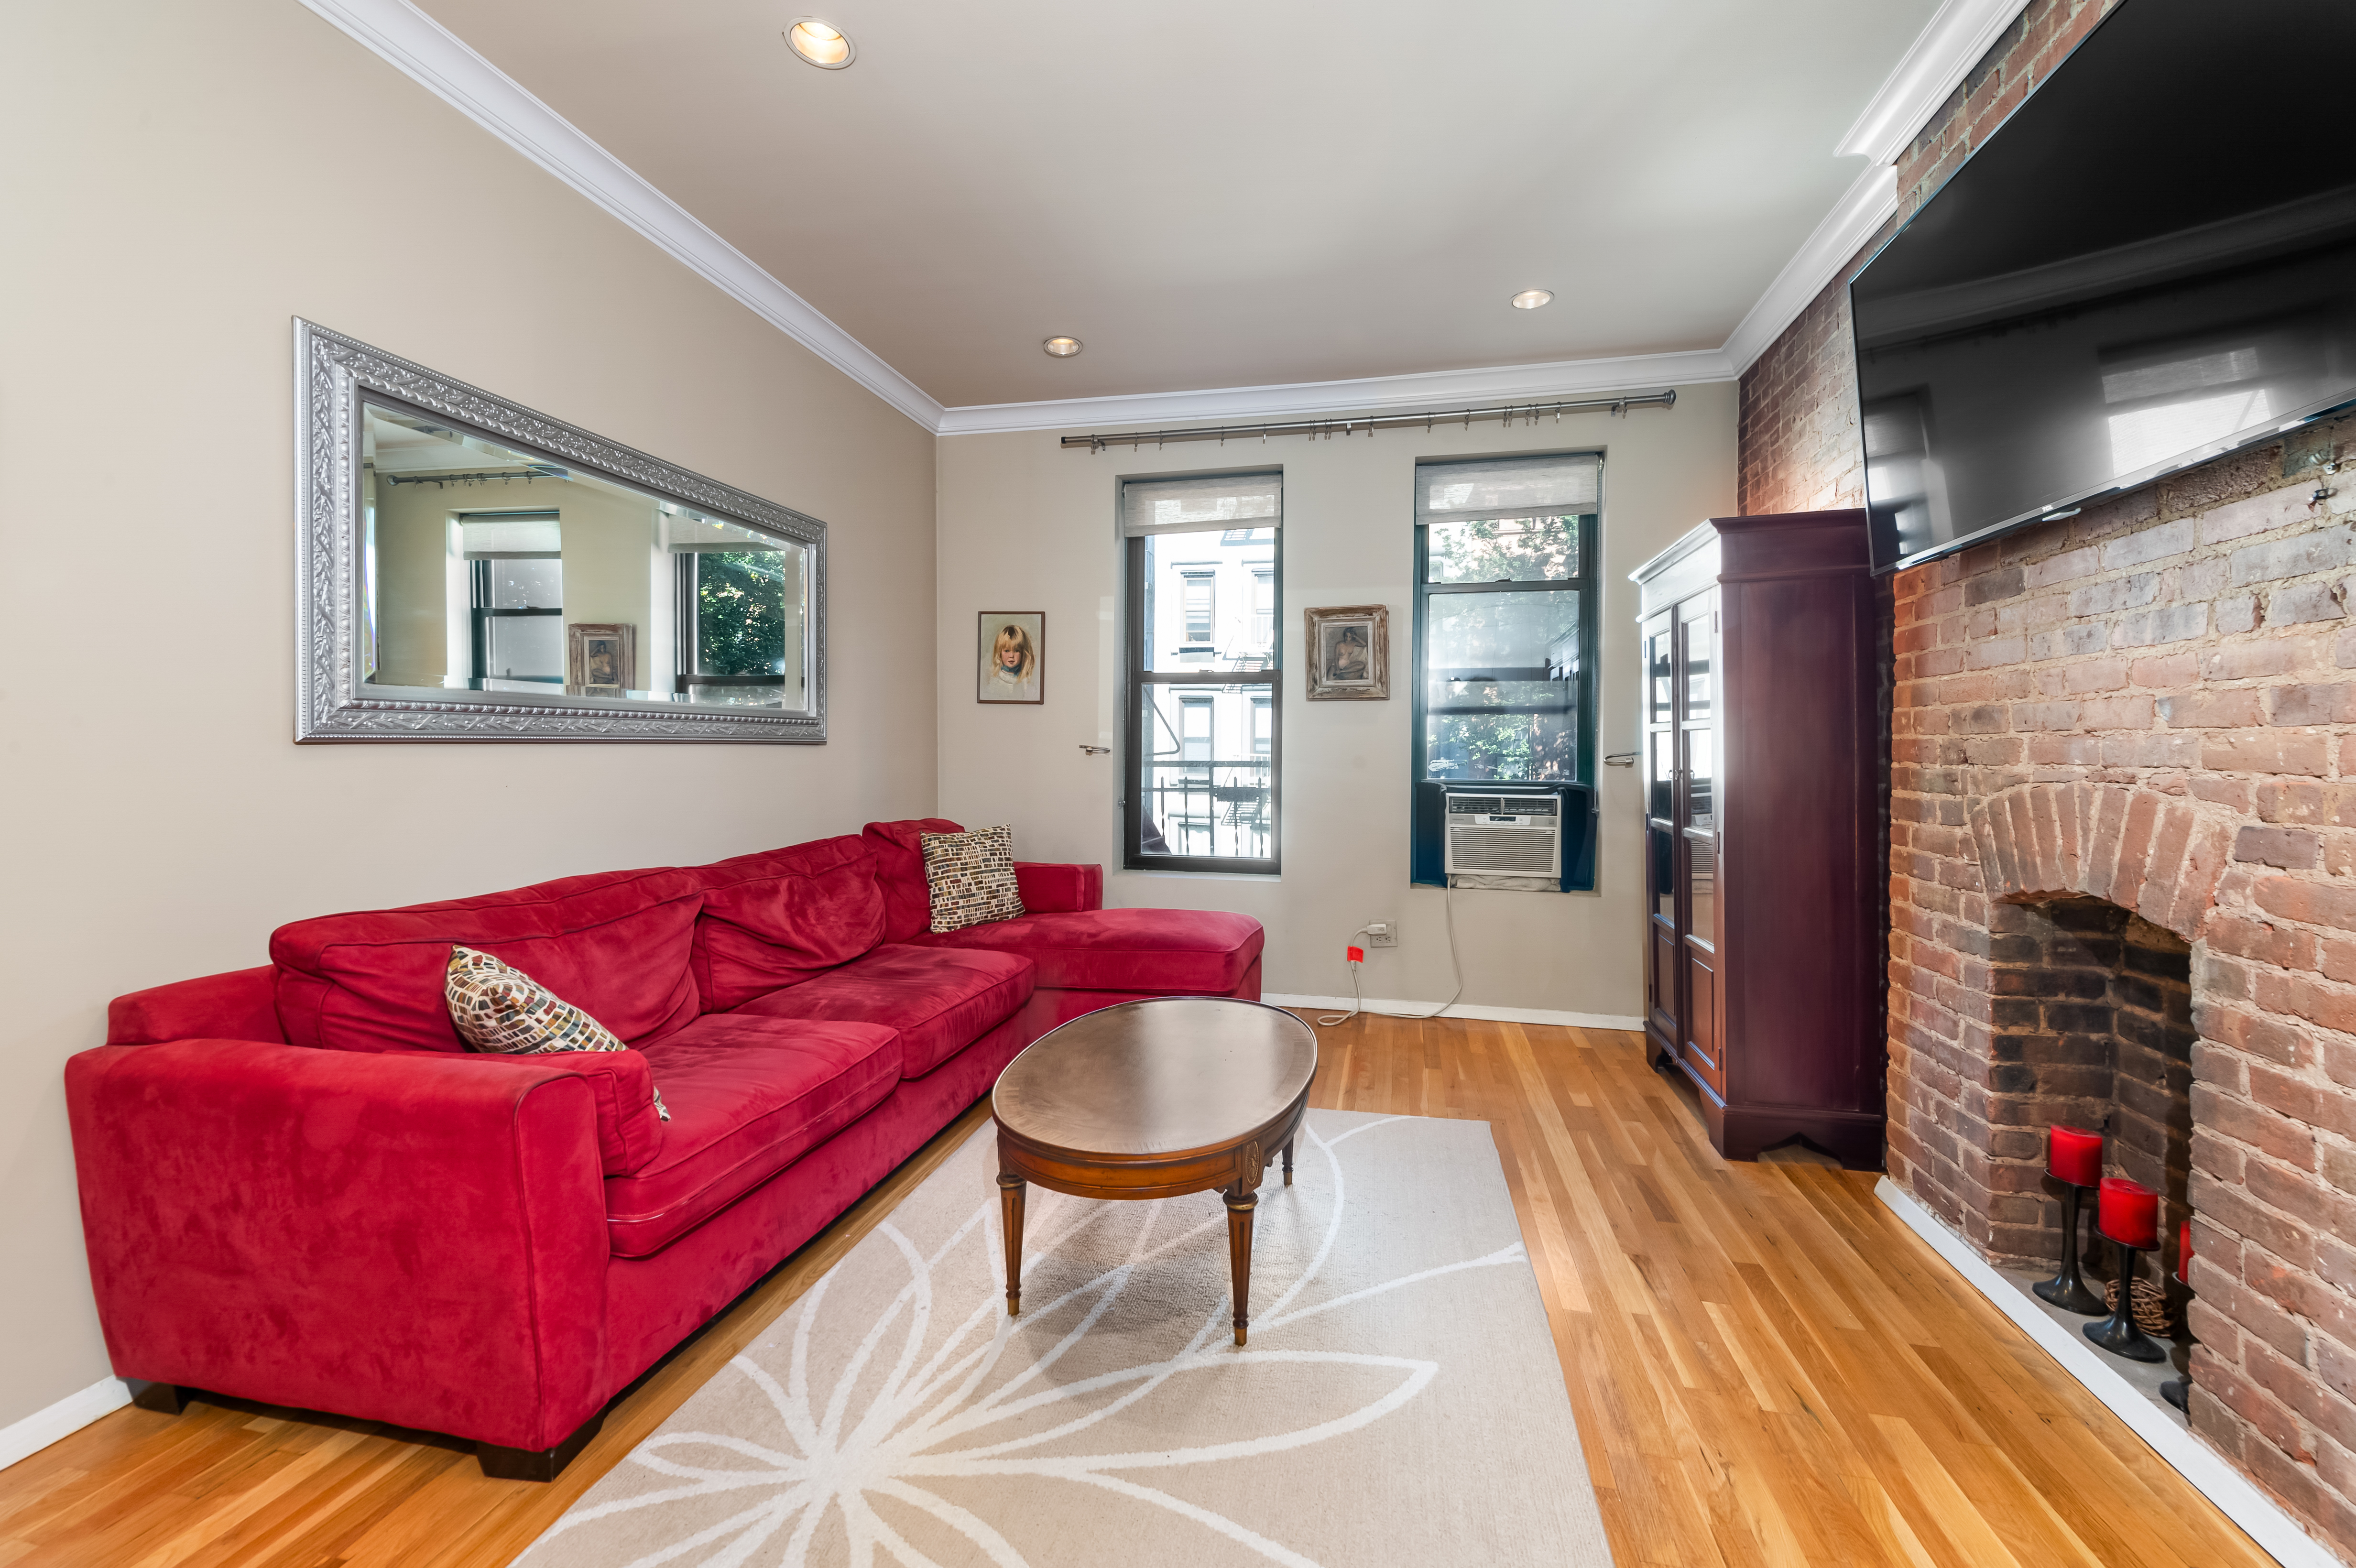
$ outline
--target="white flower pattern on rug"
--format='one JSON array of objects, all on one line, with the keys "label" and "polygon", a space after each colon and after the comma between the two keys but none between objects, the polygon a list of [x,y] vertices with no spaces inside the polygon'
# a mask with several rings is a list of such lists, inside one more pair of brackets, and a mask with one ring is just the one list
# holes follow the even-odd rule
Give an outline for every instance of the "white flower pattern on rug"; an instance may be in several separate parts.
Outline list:
[{"label": "white flower pattern on rug", "polygon": [[[1179,1200],[1120,1203],[1066,1198],[1033,1186],[1023,1264],[1027,1299],[1059,1248],[1085,1229],[1134,1218],[1127,1257],[1008,1318],[1003,1307],[1002,1242],[995,1189],[929,1257],[887,1220],[875,1232],[899,1252],[907,1279],[829,1388],[816,1387],[809,1349],[841,1265],[817,1283],[764,1339],[791,1328],[791,1359],[783,1382],[746,1353],[721,1375],[746,1379],[766,1397],[781,1443],[764,1444],[717,1431],[664,1431],[642,1444],[625,1462],[681,1483],[574,1509],[540,1541],[534,1557],[569,1532],[618,1516],[695,1499],[741,1495],[745,1507],[634,1560],[630,1567],[738,1568],[752,1562],[810,1568],[812,1543],[830,1515],[839,1515],[851,1568],[938,1568],[874,1506],[888,1498],[956,1531],[996,1568],[1031,1568],[1001,1529],[935,1489],[943,1478],[1022,1476],[1095,1488],[1156,1507],[1287,1568],[1322,1568],[1313,1559],[1232,1519],[1133,1478],[1136,1472],[1233,1464],[1324,1442],[1388,1418],[1414,1403],[1441,1370],[1432,1360],[1287,1347],[1288,1328],[1452,1274],[1523,1263],[1521,1243],[1323,1299],[1306,1299],[1343,1235],[1349,1211],[1340,1145],[1408,1117],[1357,1122],[1329,1139],[1303,1124],[1300,1180],[1331,1182],[1330,1213],[1312,1257],[1288,1281],[1254,1275],[1250,1346],[1232,1345],[1226,1293],[1173,1354],[1058,1384],[1050,1374],[1098,1330],[1153,1264],[1226,1226],[1223,1206],[1200,1223],[1157,1240],[1153,1231]],[[1270,1429],[1255,1435],[1157,1451],[1074,1453],[1072,1439],[1116,1414],[1177,1393],[1193,1374],[1353,1369],[1387,1381],[1379,1395],[1333,1419],[1290,1426],[1281,1397],[1253,1402]],[[994,1290],[978,1303],[943,1301],[935,1286],[946,1263],[968,1246],[986,1247]],[[927,1356],[936,1313],[965,1313]],[[852,1402],[888,1356],[892,1365],[858,1409]]]}]

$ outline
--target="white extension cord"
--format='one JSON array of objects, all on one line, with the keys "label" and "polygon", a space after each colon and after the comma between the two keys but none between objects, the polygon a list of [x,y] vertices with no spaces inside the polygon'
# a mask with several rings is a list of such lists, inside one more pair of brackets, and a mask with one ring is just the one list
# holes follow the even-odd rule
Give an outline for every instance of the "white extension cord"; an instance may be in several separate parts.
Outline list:
[{"label": "white extension cord", "polygon": [[[1381,1013],[1376,1014],[1416,1022],[1435,1019],[1456,1004],[1462,996],[1462,977],[1453,934],[1452,910],[1452,886],[1443,886],[1444,917],[1454,988],[1449,1000],[1427,1014]],[[1348,965],[1351,975],[1354,999],[1350,1012],[1318,1016],[1314,1021],[1319,1027],[1333,1028],[1350,1022],[1365,1011],[1359,982],[1360,961],[1351,961]],[[1363,927],[1352,935],[1365,935],[1366,929]]]}]

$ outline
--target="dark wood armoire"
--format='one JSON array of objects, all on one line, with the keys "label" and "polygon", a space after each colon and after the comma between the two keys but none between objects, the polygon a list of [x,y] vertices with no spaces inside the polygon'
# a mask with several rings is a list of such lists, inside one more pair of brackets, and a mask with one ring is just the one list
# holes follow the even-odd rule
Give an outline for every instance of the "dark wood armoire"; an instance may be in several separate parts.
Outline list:
[{"label": "dark wood armoire", "polygon": [[1697,1084],[1712,1141],[1727,1157],[1744,1159],[1796,1138],[1855,1168],[1880,1168],[1885,1125],[1880,636],[1861,509],[1710,519],[1631,574],[1642,589],[1644,809],[1645,813],[1647,1036],[1656,1061],[1680,1070]]}]

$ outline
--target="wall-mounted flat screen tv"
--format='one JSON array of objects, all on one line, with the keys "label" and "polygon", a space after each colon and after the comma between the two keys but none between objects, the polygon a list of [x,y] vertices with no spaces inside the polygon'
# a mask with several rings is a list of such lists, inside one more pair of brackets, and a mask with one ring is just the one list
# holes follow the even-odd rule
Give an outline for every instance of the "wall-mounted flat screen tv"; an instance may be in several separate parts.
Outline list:
[{"label": "wall-mounted flat screen tv", "polygon": [[1850,297],[1876,567],[1908,566],[2280,433],[2356,398],[2356,175],[2346,102],[2318,76],[2356,58],[2356,0],[2124,0],[1852,281]]}]

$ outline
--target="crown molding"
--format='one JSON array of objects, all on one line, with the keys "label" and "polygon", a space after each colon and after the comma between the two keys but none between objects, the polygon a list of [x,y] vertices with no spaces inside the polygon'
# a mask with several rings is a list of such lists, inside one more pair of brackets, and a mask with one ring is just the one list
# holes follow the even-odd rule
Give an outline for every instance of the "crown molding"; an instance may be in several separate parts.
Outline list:
[{"label": "crown molding", "polygon": [[1867,166],[1769,286],[1728,339],[1722,352],[1738,376],[1745,372],[1839,273],[1848,261],[1897,209],[1896,169],[1888,164]]},{"label": "crown molding", "polygon": [[839,370],[927,430],[938,430],[942,408],[939,402],[408,0],[301,0],[305,6]]},{"label": "crown molding", "polygon": [[2028,0],[1945,0],[1834,151],[1837,156],[1863,155],[1875,164],[1893,164],[2025,6]]},{"label": "crown molding", "polygon": [[1700,350],[1312,382],[947,408],[938,429],[943,435],[1067,429],[1086,425],[1168,423],[1362,413],[1398,408],[1555,398],[1732,379],[1739,373],[1721,350]]},{"label": "crown molding", "polygon": [[1872,160],[1719,348],[1323,381],[947,408],[408,0],[301,0],[308,8],[925,429],[939,435],[1047,430],[1108,422],[1130,424],[1330,415],[1416,406],[1532,400],[1735,379],[1745,372],[1897,208],[1894,160],[2023,7],[2027,0],[1945,0],[1836,150]]}]

